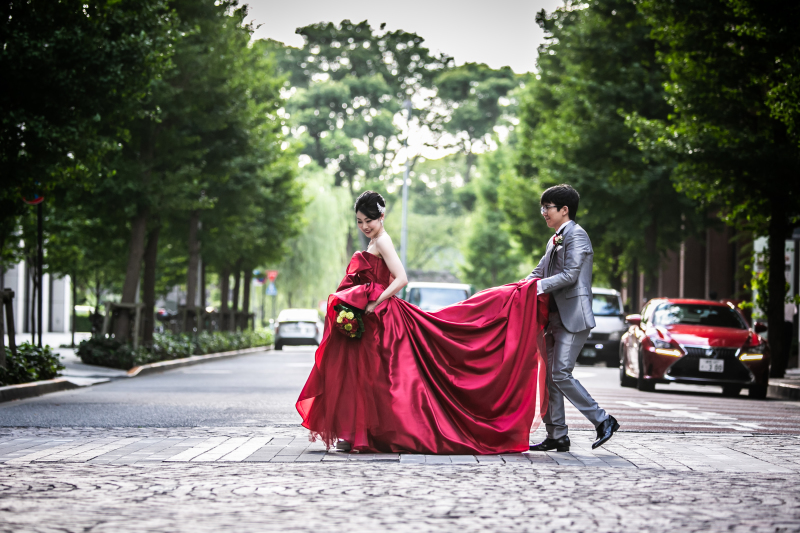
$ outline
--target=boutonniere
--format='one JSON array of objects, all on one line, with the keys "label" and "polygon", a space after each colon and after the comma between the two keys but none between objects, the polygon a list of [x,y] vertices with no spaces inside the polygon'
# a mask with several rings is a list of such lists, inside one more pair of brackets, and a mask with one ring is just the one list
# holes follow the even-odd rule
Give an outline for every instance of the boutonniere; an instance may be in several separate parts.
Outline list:
[{"label": "boutonniere", "polygon": [[560,234],[556,235],[555,235],[553,239],[553,243],[555,246],[559,246],[563,244],[564,237]]}]

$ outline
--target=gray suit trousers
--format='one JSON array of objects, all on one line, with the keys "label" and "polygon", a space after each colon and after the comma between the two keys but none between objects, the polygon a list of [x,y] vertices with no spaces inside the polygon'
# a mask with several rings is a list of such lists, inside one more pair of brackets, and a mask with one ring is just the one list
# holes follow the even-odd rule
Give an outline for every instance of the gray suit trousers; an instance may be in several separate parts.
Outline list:
[{"label": "gray suit trousers", "polygon": [[547,351],[547,382],[549,394],[549,405],[543,420],[546,426],[547,436],[556,440],[568,434],[568,428],[565,417],[564,396],[596,427],[609,417],[572,374],[576,360],[591,330],[587,329],[577,333],[570,333],[564,326],[558,312],[551,311],[545,335]]}]

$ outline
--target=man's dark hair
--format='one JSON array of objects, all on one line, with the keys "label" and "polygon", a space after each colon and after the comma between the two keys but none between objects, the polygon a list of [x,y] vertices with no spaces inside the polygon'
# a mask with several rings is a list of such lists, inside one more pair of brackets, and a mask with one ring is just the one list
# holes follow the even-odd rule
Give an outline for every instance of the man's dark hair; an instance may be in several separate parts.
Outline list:
[{"label": "man's dark hair", "polygon": [[577,191],[569,185],[565,184],[561,184],[549,188],[542,193],[540,201],[541,205],[556,205],[559,209],[564,206],[568,206],[568,215],[571,220],[575,220],[577,215],[580,197]]}]

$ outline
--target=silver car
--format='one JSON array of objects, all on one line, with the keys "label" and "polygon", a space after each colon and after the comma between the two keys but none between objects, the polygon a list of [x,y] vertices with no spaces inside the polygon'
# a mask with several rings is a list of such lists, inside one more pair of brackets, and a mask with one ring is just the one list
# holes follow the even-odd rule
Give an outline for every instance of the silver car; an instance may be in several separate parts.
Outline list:
[{"label": "silver car", "polygon": [[467,284],[427,282],[409,282],[404,291],[403,299],[425,311],[432,312],[467,299],[471,294],[471,286]]},{"label": "silver car", "polygon": [[284,345],[318,345],[320,344],[324,327],[318,311],[314,309],[284,309],[280,313],[276,322],[275,335],[275,350],[282,350]]}]

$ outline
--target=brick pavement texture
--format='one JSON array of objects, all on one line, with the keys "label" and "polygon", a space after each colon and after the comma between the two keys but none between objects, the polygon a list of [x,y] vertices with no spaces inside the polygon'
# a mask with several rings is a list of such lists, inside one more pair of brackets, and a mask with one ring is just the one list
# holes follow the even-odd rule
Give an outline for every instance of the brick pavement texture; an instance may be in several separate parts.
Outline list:
[{"label": "brick pavement texture", "polygon": [[328,530],[354,532],[407,531],[559,531],[690,531],[771,532],[800,531],[800,437],[790,436],[618,433],[606,447],[592,451],[590,432],[575,432],[571,453],[513,454],[498,456],[431,456],[407,454],[345,454],[327,451],[318,443],[310,443],[303,429],[294,426],[265,428],[111,428],[4,428],[0,434],[0,532],[100,532],[311,531]]}]

